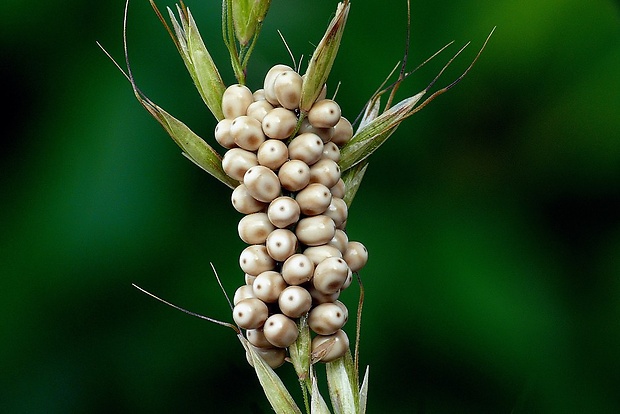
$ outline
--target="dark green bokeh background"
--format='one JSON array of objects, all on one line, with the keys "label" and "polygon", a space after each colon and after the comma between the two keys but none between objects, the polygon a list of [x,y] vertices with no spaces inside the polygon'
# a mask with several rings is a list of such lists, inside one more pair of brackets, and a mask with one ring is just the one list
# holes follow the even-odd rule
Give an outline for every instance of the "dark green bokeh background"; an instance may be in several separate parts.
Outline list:
[{"label": "dark green bokeh background", "polygon": [[[372,258],[362,274],[366,289],[362,337],[362,364],[371,366],[369,413],[620,413],[620,20],[617,2],[601,0],[439,1],[412,3],[411,68],[454,38],[453,52],[469,39],[474,42],[439,82],[446,85],[465,68],[493,26],[499,26],[481,60],[462,83],[405,123],[375,155],[350,213],[349,236],[367,245]],[[243,281],[236,259],[243,246],[236,233],[237,214],[229,204],[229,190],[187,161],[160,127],[133,98],[129,85],[95,44],[97,39],[120,60],[123,2],[24,2],[2,1],[0,39],[3,119],[0,234],[0,411],[8,413],[187,412],[268,413],[268,405],[233,333],[159,304],[131,287],[132,281],[192,311],[227,320],[230,313],[208,265],[213,261],[229,293]],[[342,49],[330,79],[330,90],[341,80],[338,100],[350,120],[403,54],[407,3],[354,0]],[[173,46],[146,1],[133,1],[129,11],[129,47],[135,75],[145,93],[210,141],[215,123],[194,89]],[[335,9],[335,1],[308,2],[275,0],[250,68],[249,85],[256,89],[270,64],[290,62],[275,29],[280,29],[297,56],[310,54]],[[234,82],[219,35],[219,1],[187,1],[228,83]],[[400,91],[401,98],[421,90],[450,56],[446,52],[422,69]],[[290,366],[279,371],[295,386]],[[356,289],[344,295],[353,310]]]}]

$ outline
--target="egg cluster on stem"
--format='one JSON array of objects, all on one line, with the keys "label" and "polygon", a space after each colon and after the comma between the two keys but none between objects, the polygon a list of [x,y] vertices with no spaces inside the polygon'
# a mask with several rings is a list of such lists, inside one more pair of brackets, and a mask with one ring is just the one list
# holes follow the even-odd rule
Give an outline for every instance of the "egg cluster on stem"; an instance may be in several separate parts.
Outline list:
[{"label": "egg cluster on stem", "polygon": [[299,109],[304,78],[289,66],[277,64],[266,73],[263,87],[253,92],[246,86],[238,84],[227,87],[222,98],[222,111],[225,118],[219,121],[215,130],[216,141],[227,150],[222,159],[222,166],[226,174],[240,183],[233,191],[231,199],[234,208],[243,215],[238,224],[238,235],[248,246],[240,253],[239,264],[245,275],[245,283],[236,290],[233,300],[233,318],[236,324],[245,331],[248,341],[273,369],[284,363],[288,349],[297,339],[299,318],[304,317],[315,335],[312,341],[312,351],[321,350],[318,360],[329,362],[342,357],[349,349],[349,339],[342,329],[348,318],[348,308],[338,299],[341,292],[351,284],[353,273],[359,271],[367,261],[368,253],[363,244],[349,240],[345,231],[348,215],[348,207],[344,200],[345,186],[339,166],[340,150],[353,136],[352,124],[341,115],[341,109],[335,101],[326,98],[326,87],[306,113]]}]

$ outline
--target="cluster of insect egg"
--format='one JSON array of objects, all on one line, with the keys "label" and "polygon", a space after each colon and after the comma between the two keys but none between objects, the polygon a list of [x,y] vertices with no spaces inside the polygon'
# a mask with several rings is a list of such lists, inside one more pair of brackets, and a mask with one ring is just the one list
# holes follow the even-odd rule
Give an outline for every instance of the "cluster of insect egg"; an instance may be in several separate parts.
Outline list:
[{"label": "cluster of insect egg", "polygon": [[297,129],[302,82],[302,77],[287,65],[276,65],[269,70],[264,81],[264,88],[253,92],[244,85],[231,85],[223,94],[222,107],[225,118],[218,123],[215,132],[216,140],[227,149],[222,161],[224,172],[241,183],[233,192],[231,200],[235,209],[244,215],[238,225],[239,236],[248,245],[239,256],[240,267],[245,273],[245,284],[237,289],[234,296],[233,318],[238,326],[245,330],[248,341],[270,366],[277,367],[285,361],[287,347],[294,343],[298,335],[297,319],[307,314],[308,327],[316,334],[312,341],[313,352],[321,351],[323,363],[334,360],[345,354],[349,347],[348,337],[342,329],[348,318],[348,309],[338,298],[341,291],[350,285],[353,274],[365,265],[369,253],[361,243],[348,240],[345,230],[348,209],[344,199],[345,189],[338,164],[341,147],[351,138],[353,131],[350,122],[342,116],[336,101],[325,99],[325,88]]}]

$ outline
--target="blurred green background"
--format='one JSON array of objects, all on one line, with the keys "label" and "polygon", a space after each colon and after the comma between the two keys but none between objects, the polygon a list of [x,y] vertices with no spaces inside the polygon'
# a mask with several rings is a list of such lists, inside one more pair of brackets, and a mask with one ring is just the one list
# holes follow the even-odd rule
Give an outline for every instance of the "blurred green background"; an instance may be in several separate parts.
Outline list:
[{"label": "blurred green background", "polygon": [[[468,64],[494,25],[498,28],[476,67],[459,85],[406,122],[376,154],[350,212],[348,235],[369,247],[371,260],[362,273],[366,291],[362,332],[361,364],[370,366],[369,413],[620,413],[620,19],[618,3],[608,0],[434,1],[412,2],[411,69],[452,39],[452,52],[470,39],[473,43],[438,82],[448,85]],[[161,128],[134,99],[129,84],[95,44],[98,39],[116,59],[122,60],[122,1],[92,2],[69,1],[32,3],[4,0],[0,6],[0,69],[5,125],[2,141],[0,272],[0,411],[8,413],[189,412],[257,413],[270,411],[239,343],[230,331],[166,307],[132,288],[132,282],[193,311],[228,321],[230,313],[209,267],[213,261],[229,293],[244,281],[236,260],[243,246],[235,231],[239,216],[229,204],[229,190],[187,161]],[[330,91],[341,81],[337,99],[351,120],[403,54],[406,30],[406,1],[354,0],[341,51],[330,79]],[[128,39],[133,70],[142,91],[211,142],[215,122],[199,98],[172,43],[145,0],[130,4]],[[311,54],[335,9],[335,1],[310,2],[274,0],[250,68],[249,85],[255,90],[271,64],[291,62],[275,30],[280,29],[297,57]],[[227,83],[234,82],[220,38],[220,1],[187,1]],[[448,51],[423,68],[399,90],[401,99],[422,89],[450,56]],[[356,307],[357,289],[343,295],[352,310]],[[290,366],[279,369],[297,392]]]}]

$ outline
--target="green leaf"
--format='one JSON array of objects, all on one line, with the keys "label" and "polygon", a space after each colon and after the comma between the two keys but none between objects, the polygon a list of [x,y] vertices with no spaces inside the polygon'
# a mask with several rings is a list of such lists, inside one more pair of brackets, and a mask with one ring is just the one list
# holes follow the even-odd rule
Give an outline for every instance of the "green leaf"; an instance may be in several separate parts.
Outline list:
[{"label": "green leaf", "polygon": [[[351,139],[341,150],[341,156],[339,164],[343,172],[354,166],[367,158],[394,133],[400,123],[423,108],[437,97],[446,92],[460,82],[473,66],[485,47],[495,29],[493,29],[476,56],[465,71],[451,83],[433,93],[421,103],[420,100],[431,88],[447,68],[465,48],[467,44],[460,49],[444,66],[424,90],[415,95],[405,99],[377,116],[379,109],[379,99],[381,94],[399,84],[405,78],[401,78],[389,88],[375,93],[367,105],[361,124],[356,133]],[[445,49],[445,47],[430,58]]]},{"label": "green leaf", "polygon": [[350,208],[353,200],[358,190],[365,173],[368,166],[368,161],[366,160],[362,162],[347,170],[343,173],[341,178],[343,179],[345,186],[345,191],[344,200],[348,208]]},{"label": "green leaf", "polygon": [[326,32],[316,48],[311,58],[306,72],[304,78],[300,102],[300,108],[304,113],[309,111],[322,90],[327,80],[338,51],[347,19],[350,7],[348,0],[338,4],[336,15],[331,21]]},{"label": "green leaf", "polygon": [[301,414],[301,411],[277,374],[273,370],[248,343],[246,339],[240,334],[239,338],[242,344],[251,357],[251,361],[264,392],[272,407],[277,414]]},{"label": "green leaf", "polygon": [[380,96],[376,96],[371,99],[366,106],[364,113],[359,125],[358,130],[359,131],[364,128],[367,124],[376,118],[379,114],[381,104],[381,100]]},{"label": "green leaf", "polygon": [[311,403],[310,414],[331,414],[327,405],[320,392],[318,387],[318,383],[314,369],[311,369]]},{"label": "green leaf", "polygon": [[204,43],[191,13],[188,8],[187,12],[188,22],[186,26],[188,53],[193,66],[195,75],[193,78],[201,96],[206,104],[217,120],[220,120],[224,118],[221,106],[222,97],[226,87],[213,60]]},{"label": "green leaf", "polygon": [[336,414],[359,414],[359,395],[357,381],[357,374],[355,371],[355,366],[349,350],[344,356],[326,364],[326,368],[328,383],[328,387],[333,408]]},{"label": "green leaf", "polygon": [[310,358],[311,344],[311,338],[309,328],[307,322],[307,316],[302,316],[300,319],[298,324],[299,334],[296,341],[289,347],[289,354],[299,380],[309,385]]},{"label": "green leaf", "polygon": [[351,139],[341,150],[341,157],[339,163],[341,170],[345,171],[369,157],[375,151],[394,133],[400,123],[417,111],[422,108],[415,106],[426,92],[425,90],[413,96],[405,99],[375,118],[359,129]]},{"label": "green leaf", "polygon": [[360,414],[365,414],[366,412],[366,408],[368,388],[369,367],[367,366],[363,380],[360,390],[359,397],[359,402],[360,408],[359,410]]},{"label": "green leaf", "polygon": [[170,28],[152,0],[150,1],[153,8],[174,42],[197,89],[203,100],[216,119],[220,120],[224,118],[221,106],[222,96],[226,88],[222,80],[218,70],[201,37],[193,17],[188,8],[177,6],[177,9],[181,23],[180,25],[171,9],[167,8],[174,31]]},{"label": "green leaf", "polygon": [[224,171],[221,164],[221,158],[219,154],[201,138],[190,129],[183,123],[175,118],[151,101],[136,92],[136,97],[147,110],[163,127],[183,151],[185,156],[214,177],[231,188],[236,188],[239,184],[237,181],[229,177]]},{"label": "green leaf", "polygon": [[240,45],[245,46],[250,42],[262,23],[270,6],[271,0],[234,0],[232,3],[232,15],[234,26],[235,35]]}]

